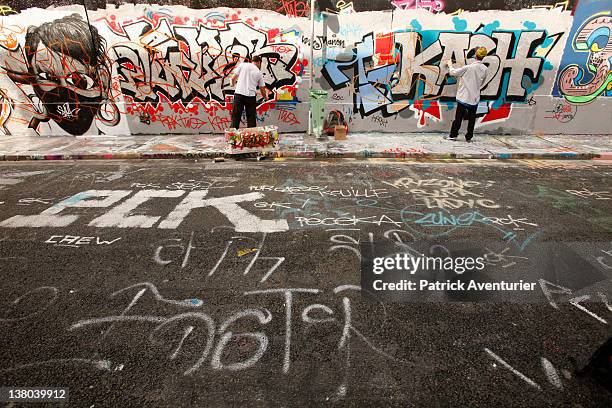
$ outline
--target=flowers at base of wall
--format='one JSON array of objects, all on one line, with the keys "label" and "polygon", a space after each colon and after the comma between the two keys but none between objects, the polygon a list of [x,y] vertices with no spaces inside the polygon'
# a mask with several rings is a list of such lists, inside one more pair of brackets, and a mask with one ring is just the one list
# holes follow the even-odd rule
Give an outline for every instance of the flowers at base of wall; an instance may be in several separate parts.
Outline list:
[{"label": "flowers at base of wall", "polygon": [[226,141],[231,149],[257,148],[276,147],[279,140],[278,130],[276,126],[264,126],[266,127],[242,129],[227,129],[225,132]]}]

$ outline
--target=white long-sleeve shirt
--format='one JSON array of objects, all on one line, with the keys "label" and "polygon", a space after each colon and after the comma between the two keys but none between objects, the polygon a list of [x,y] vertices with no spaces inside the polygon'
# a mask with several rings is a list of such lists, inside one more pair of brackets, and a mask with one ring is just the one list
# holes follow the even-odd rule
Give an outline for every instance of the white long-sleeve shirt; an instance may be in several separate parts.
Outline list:
[{"label": "white long-sleeve shirt", "polygon": [[470,64],[459,68],[453,68],[451,64],[449,71],[450,75],[458,78],[458,88],[456,96],[456,101],[469,105],[477,105],[480,100],[480,90],[483,85],[486,78],[487,68],[481,61],[477,60]]}]

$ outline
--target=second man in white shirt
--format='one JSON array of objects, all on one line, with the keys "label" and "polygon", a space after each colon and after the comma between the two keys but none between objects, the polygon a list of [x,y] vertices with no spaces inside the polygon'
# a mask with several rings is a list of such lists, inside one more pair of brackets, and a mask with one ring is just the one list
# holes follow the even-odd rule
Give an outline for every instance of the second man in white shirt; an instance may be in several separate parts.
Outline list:
[{"label": "second man in white shirt", "polygon": [[480,91],[485,82],[487,71],[487,67],[482,61],[487,54],[487,50],[483,47],[477,49],[475,54],[476,60],[472,63],[459,68],[454,68],[451,61],[447,61],[450,75],[458,78],[458,88],[456,96],[457,105],[456,110],[456,115],[452,125],[450,133],[445,139],[452,140],[456,140],[463,119],[467,114],[468,124],[467,131],[465,137],[467,142],[471,141],[475,124],[477,108],[480,100]]}]

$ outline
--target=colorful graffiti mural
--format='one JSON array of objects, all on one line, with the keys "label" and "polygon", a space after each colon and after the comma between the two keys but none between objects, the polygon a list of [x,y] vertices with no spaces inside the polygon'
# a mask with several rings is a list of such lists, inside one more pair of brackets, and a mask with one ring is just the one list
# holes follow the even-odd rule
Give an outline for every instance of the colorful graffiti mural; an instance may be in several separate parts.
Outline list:
[{"label": "colorful graffiti mural", "polygon": [[[201,10],[201,3],[188,7],[172,5],[97,5],[98,9],[76,5],[51,8],[42,13],[20,0],[0,18],[0,135],[117,135],[171,133],[220,133],[228,126],[234,93],[228,78],[235,66],[244,59],[260,54],[266,86],[274,92],[272,100],[258,100],[257,123],[277,125],[282,132],[303,132],[308,128],[309,86],[330,92],[325,111],[340,110],[355,131],[447,131],[454,113],[457,82],[448,75],[445,61],[452,58],[457,66],[472,62],[474,48],[484,45],[490,52],[484,61],[488,70],[477,115],[479,132],[536,133],[575,131],[586,111],[573,109],[571,118],[551,125],[550,112],[561,104],[591,104],[589,113],[606,112],[605,96],[612,96],[612,15],[607,1],[565,1],[529,0],[511,5],[499,0],[483,0],[481,10],[475,11],[472,3],[461,0],[380,0],[364,3],[330,0],[317,3],[314,34],[311,39],[310,10],[305,2],[284,0],[260,5],[263,9],[235,9],[224,7]],[[609,133],[609,121],[586,121],[590,133]]]},{"label": "colorful graffiti mural", "polygon": [[32,117],[28,127],[36,128],[40,122],[52,120],[66,132],[73,135],[81,135],[87,132],[96,118],[112,126],[119,122],[119,110],[108,98],[110,83],[110,71],[108,62],[105,57],[105,40],[101,37],[96,28],[88,25],[77,13],[51,22],[28,28],[23,48],[19,45],[11,49],[11,57],[5,66],[7,76],[17,84],[30,86],[34,93],[26,95],[33,103],[28,107]]},{"label": "colorful graffiti mural", "polygon": [[553,94],[563,96],[569,102],[575,104],[584,104],[589,103],[600,96],[612,97],[612,4],[608,1],[585,1],[579,3],[562,61],[557,84]]},{"label": "colorful graffiti mural", "polygon": [[15,43],[4,58],[3,69],[22,93],[23,99],[29,101],[24,109],[32,116],[27,127],[40,131],[41,122],[52,122],[71,135],[91,134],[118,124],[122,115],[137,115],[141,123],[157,122],[169,130],[184,128],[198,130],[208,123],[215,128],[218,120],[201,118],[200,110],[205,110],[209,117],[219,110],[230,110],[233,91],[229,83],[229,76],[237,63],[254,55],[260,55],[263,59],[264,78],[269,89],[294,92],[297,75],[301,69],[298,48],[295,44],[269,41],[270,33],[255,28],[252,20],[243,21],[236,16],[208,16],[209,20],[174,17],[164,10],[156,12],[146,12],[137,19],[119,22],[114,15],[94,20],[98,24],[90,25],[77,13],[38,25],[28,27],[23,44]]},{"label": "colorful graffiti mural", "polygon": [[[153,119],[163,116],[163,105],[170,105],[175,112],[197,115],[200,108],[211,113],[220,108],[229,110],[231,106],[230,96],[234,93],[228,78],[238,63],[255,55],[263,57],[262,68],[267,88],[271,90],[296,87],[296,77],[300,70],[297,47],[289,43],[269,43],[267,32],[257,29],[242,21],[224,22],[222,27],[214,26],[173,24],[166,18],[160,18],[156,22],[143,20],[125,25],[113,26],[113,33],[128,39],[126,45],[113,45],[110,54],[117,66],[118,79],[121,91],[126,100],[128,113],[146,114]],[[191,122],[199,130],[206,122],[199,120]],[[170,121],[170,128],[176,127],[175,121]]]},{"label": "colorful graffiti mural", "polygon": [[[496,119],[501,119],[500,112],[510,115],[511,109],[507,104],[513,102],[526,102],[529,93],[534,91],[541,82],[542,72],[549,63],[546,59],[564,33],[557,32],[550,34],[545,30],[499,30],[500,22],[494,21],[486,25],[480,24],[473,33],[466,31],[468,22],[455,16],[452,20],[456,31],[424,30],[418,21],[413,20],[411,30],[398,30],[390,33],[368,34],[350,49],[325,63],[322,73],[333,89],[338,90],[352,84],[353,89],[354,110],[364,117],[380,111],[383,116],[392,116],[409,107],[417,113],[417,123],[419,127],[425,126],[425,117],[441,120],[440,102],[453,101],[456,90],[456,81],[448,77],[448,69],[443,62],[453,58],[459,65],[472,63],[475,48],[482,46],[488,49],[490,55],[483,61],[489,70],[481,93],[483,102],[482,113],[490,113],[486,101],[495,101]],[[529,28],[536,24],[530,23]]]}]

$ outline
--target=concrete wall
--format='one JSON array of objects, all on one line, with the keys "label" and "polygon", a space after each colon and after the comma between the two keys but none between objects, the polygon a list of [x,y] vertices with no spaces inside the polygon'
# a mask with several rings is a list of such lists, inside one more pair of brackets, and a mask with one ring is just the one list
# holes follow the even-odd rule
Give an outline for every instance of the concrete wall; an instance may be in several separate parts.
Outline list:
[{"label": "concrete wall", "polygon": [[[314,39],[310,38],[309,8],[305,2],[263,0],[244,3],[253,9],[217,7],[218,2],[232,7],[232,2],[183,1],[170,4],[113,4],[101,2],[37,4],[46,9],[34,8],[30,1],[17,0],[13,6],[0,6],[0,133],[15,135],[175,134],[221,132],[229,125],[232,92],[228,75],[242,57],[261,54],[266,84],[276,93],[273,101],[261,101],[258,107],[258,122],[278,125],[283,132],[301,132],[307,130],[310,65],[314,66],[314,87],[330,92],[324,111],[341,110],[353,131],[416,132],[447,131],[454,116],[456,85],[443,62],[452,57],[461,65],[472,61],[473,47],[484,46],[489,49],[487,78],[479,108],[477,132],[521,134],[611,134],[612,125],[612,7],[608,0],[585,0],[547,5],[548,0],[515,1],[403,0],[319,4],[326,13],[317,13]],[[311,43],[315,57],[309,61]]]}]

